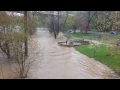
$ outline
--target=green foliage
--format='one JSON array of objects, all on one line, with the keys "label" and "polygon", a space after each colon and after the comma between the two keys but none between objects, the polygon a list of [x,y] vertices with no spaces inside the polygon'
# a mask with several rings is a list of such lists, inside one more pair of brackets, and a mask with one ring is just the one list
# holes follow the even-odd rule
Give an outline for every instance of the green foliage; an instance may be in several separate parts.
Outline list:
[{"label": "green foliage", "polygon": [[71,29],[74,24],[75,24],[73,18],[74,17],[68,16],[68,18],[66,22],[66,27],[67,29]]},{"label": "green foliage", "polygon": [[103,12],[99,11],[96,17],[95,16],[92,22],[93,29],[97,29],[95,30],[101,32],[106,32],[114,30],[115,31],[120,31],[120,24],[119,26],[120,22],[120,12],[118,11],[107,11]]}]

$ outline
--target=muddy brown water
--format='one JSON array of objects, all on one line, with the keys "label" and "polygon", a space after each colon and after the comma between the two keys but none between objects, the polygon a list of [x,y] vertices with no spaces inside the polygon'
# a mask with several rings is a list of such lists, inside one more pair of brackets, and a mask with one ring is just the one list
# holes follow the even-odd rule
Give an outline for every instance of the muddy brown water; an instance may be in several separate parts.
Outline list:
[{"label": "muddy brown water", "polygon": [[[58,41],[65,41],[65,38],[62,37],[61,39],[59,36],[59,38],[55,40],[53,36],[46,30],[38,30],[36,35],[34,39],[35,39],[37,43],[33,43],[38,47],[33,51],[37,52],[37,56],[36,54],[30,56],[30,58],[35,60],[32,67],[31,68],[29,74],[27,78],[30,79],[106,79],[116,78],[117,76],[111,69],[97,61],[82,54],[77,51],[72,47],[63,47],[58,45]],[[15,78],[10,76],[12,75],[7,73],[5,73],[4,71],[4,78]],[[9,71],[8,68],[6,68],[6,71]],[[4,66],[7,66],[3,64],[2,66],[6,67]],[[2,78],[1,76],[1,72],[0,74],[0,78]]]}]

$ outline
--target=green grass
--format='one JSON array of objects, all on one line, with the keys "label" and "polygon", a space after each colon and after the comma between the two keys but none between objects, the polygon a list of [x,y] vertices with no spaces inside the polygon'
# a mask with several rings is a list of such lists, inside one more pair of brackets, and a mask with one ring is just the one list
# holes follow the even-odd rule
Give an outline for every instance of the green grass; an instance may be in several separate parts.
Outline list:
[{"label": "green grass", "polygon": [[101,35],[103,37],[113,37],[113,39],[115,39],[120,38],[120,35],[115,35],[111,34],[104,32],[106,33],[96,32],[88,32],[88,34],[80,33],[72,34],[74,38],[78,38],[92,40],[99,40],[101,39],[97,38],[92,37],[96,35],[98,36]]},{"label": "green grass", "polygon": [[77,34],[72,34],[75,40],[76,39],[77,40],[78,39],[82,39],[95,40],[100,40],[98,38],[94,38],[82,33],[75,33]]},{"label": "green grass", "polygon": [[[96,54],[96,60],[106,65],[112,69],[119,74],[120,74],[120,58],[119,54],[117,55],[105,56],[110,53],[108,48],[104,45],[100,45],[102,46],[98,47]],[[93,57],[93,50],[88,46],[90,45],[81,45],[83,46],[79,46],[75,47],[76,50],[86,55],[91,58]]]},{"label": "green grass", "polygon": [[[95,41],[102,41],[103,43],[106,43],[106,44],[112,44],[115,45],[118,42],[118,38],[120,39],[120,35],[113,35],[108,33],[101,33],[101,32],[90,32],[88,34],[83,34],[83,33],[76,33],[76,34],[72,34],[73,35],[73,40],[80,40],[80,39],[82,40],[82,39],[85,39],[85,40],[95,40]],[[100,38],[95,38],[93,36],[97,35],[98,36],[98,35],[101,35],[102,37],[101,39]],[[92,36],[92,35],[94,35]],[[107,39],[106,39],[107,38]]]},{"label": "green grass", "polygon": [[[110,54],[110,50],[104,45],[100,45],[102,46],[98,47],[96,54],[96,60],[106,65],[112,69],[119,74],[120,74],[120,54],[119,56],[120,51],[120,49],[118,54],[116,54],[116,53],[110,56],[105,56],[108,54]],[[101,39],[97,38],[90,37],[90,35],[101,35],[107,37],[105,36],[109,36],[113,37],[113,39],[107,40],[103,40],[103,42],[110,44],[115,44],[115,43],[117,40],[117,38],[120,38],[120,35],[114,35],[107,33],[93,32],[89,32],[86,36],[86,34],[79,33],[73,34],[74,41],[75,40],[81,39],[94,40],[98,41]],[[79,46],[75,47],[76,50],[86,55],[91,58],[93,58],[94,54],[93,56],[93,50],[88,46],[90,45],[81,45],[83,46]],[[116,52],[117,50],[118,49],[114,50]]]},{"label": "green grass", "polygon": [[[117,49],[110,50],[112,51],[111,53],[108,47],[104,45],[100,45],[100,47],[98,47],[96,53],[96,57],[95,59],[100,62],[104,64],[112,69],[117,73],[120,75],[120,49],[119,50]],[[93,32],[89,32],[87,35],[82,33],[80,33],[72,34],[74,39],[75,40],[79,39],[94,40],[98,41],[101,39],[97,38],[90,37],[90,35],[102,35],[104,37],[108,36],[113,37],[112,39],[108,40],[103,40],[104,43],[111,44],[115,44],[115,43],[117,40],[117,38],[120,38],[120,35],[114,35],[107,33]],[[76,50],[86,55],[91,58],[95,57],[94,56],[94,52],[93,49],[91,49],[89,45],[83,45],[75,47]],[[108,54],[112,54],[111,56],[107,56]],[[119,51],[119,52],[116,53],[116,51]]]}]

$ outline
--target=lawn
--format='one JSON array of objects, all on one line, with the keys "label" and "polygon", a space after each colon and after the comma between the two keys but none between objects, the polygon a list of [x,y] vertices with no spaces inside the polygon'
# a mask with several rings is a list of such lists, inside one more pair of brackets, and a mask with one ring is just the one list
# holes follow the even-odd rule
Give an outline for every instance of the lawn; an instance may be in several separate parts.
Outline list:
[{"label": "lawn", "polygon": [[99,38],[95,38],[100,36],[96,35],[93,37],[92,34],[85,34],[81,33],[77,33],[75,34],[71,34],[73,35],[73,39],[78,40],[76,39],[81,39],[94,40],[99,40]]},{"label": "lawn", "polygon": [[[110,54],[109,50],[105,45],[101,45],[101,46],[97,48],[96,56],[96,60],[106,65],[112,69],[117,73],[120,74],[120,59],[119,54],[115,55],[108,56],[106,55]],[[79,46],[75,47],[76,50],[86,55],[91,58],[93,58],[93,50],[91,49],[89,45],[81,45],[83,46]]]},{"label": "lawn", "polygon": [[94,32],[90,32],[87,34],[80,33],[72,34],[73,35],[73,39],[77,40],[78,39],[84,39],[91,40],[95,40],[99,41],[100,40],[104,41],[109,40],[114,40],[114,41],[118,39],[120,39],[120,35],[113,35],[108,33]]},{"label": "lawn", "polygon": [[[114,70],[112,71],[114,71],[120,75],[120,48],[115,49],[114,46],[118,38],[120,38],[120,35],[114,35],[107,33],[94,32],[90,32],[87,34],[80,33],[72,34],[74,40],[83,39],[90,40],[94,40],[99,42],[100,41],[101,41],[106,44],[103,45],[103,44],[99,46],[96,50],[97,50],[96,52],[96,56],[95,60],[96,60],[104,64],[112,69]],[[94,52],[93,49],[90,48],[90,45],[80,45],[82,46],[78,46],[74,48],[81,53],[85,54],[86,55],[91,58],[95,57],[94,56]],[[106,46],[108,44],[113,45],[113,47],[111,49]],[[102,39],[100,38],[99,37],[100,34],[102,37]],[[109,56],[107,55],[112,54]]]},{"label": "lawn", "polygon": [[[98,47],[96,53],[96,57],[95,59],[100,62],[106,65],[112,69],[117,73],[120,74],[120,49],[112,50],[110,50],[107,46],[103,45],[100,45],[100,47]],[[72,35],[75,40],[77,39],[81,39],[92,40],[100,41],[101,39],[100,40],[99,35],[101,35],[103,40],[102,41],[105,43],[110,44],[114,44],[114,46],[118,38],[120,38],[120,35],[114,35],[107,33],[94,32],[90,32],[87,34],[80,33],[72,34]],[[75,47],[76,50],[86,55],[91,58],[93,58],[94,54],[93,50],[90,48],[90,45],[81,45],[83,46],[79,46]],[[108,54],[112,54],[111,53],[113,54],[111,56],[107,56]],[[113,52],[110,52],[111,51]]]},{"label": "lawn", "polygon": [[[110,50],[106,45],[99,45],[101,46],[97,48],[96,55],[96,60],[106,65],[112,69],[117,73],[120,74],[120,57],[119,52],[120,54],[120,49],[115,49],[111,50],[113,52],[110,52]],[[108,33],[107,33],[91,32],[87,34],[78,33],[74,34],[71,35],[73,35],[73,39],[75,40],[79,39],[94,40],[98,41],[102,40],[98,37],[97,38],[95,37],[91,37],[93,34],[93,36],[97,36],[102,35],[103,38],[104,36],[105,40],[103,40],[103,42],[109,44],[114,44],[115,46],[115,43],[120,36],[118,35],[112,35]],[[76,50],[86,55],[91,58],[93,58],[94,54],[93,51],[94,50],[90,48],[90,45],[83,45],[75,47]],[[106,39],[106,37],[110,37],[110,39]],[[112,54],[111,56],[107,56],[108,54]]]}]

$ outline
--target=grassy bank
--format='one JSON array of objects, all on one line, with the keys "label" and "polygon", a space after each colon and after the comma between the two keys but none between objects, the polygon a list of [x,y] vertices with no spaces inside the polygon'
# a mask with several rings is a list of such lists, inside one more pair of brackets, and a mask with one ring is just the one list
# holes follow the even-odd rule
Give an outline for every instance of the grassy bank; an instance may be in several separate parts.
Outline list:
[{"label": "grassy bank", "polygon": [[76,39],[81,39],[94,40],[98,40],[96,41],[102,40],[106,41],[107,40],[114,40],[114,41],[118,39],[119,37],[120,39],[120,35],[113,35],[108,33],[94,32],[89,32],[88,34],[80,33],[72,34],[75,40]]},{"label": "grassy bank", "polygon": [[[115,49],[110,50],[110,48],[108,48],[108,47],[104,45],[99,45],[101,46],[97,48],[96,55],[96,60],[106,65],[112,69],[119,74],[120,74],[120,54],[119,56],[120,52],[120,49],[112,47]],[[90,33],[86,35],[86,34],[79,33],[73,34],[73,38],[76,39],[82,39],[93,40],[97,41],[101,40],[98,38],[94,38],[90,36],[93,34],[98,36],[101,35],[107,37],[105,36],[115,37],[112,39],[108,40],[104,40],[105,43],[114,44],[116,39],[120,36],[118,35],[113,35],[106,33],[98,33],[100,32],[96,33],[96,32],[94,33]],[[92,50],[90,47],[90,45],[83,45],[75,47],[76,50],[86,55],[91,58],[93,58],[94,54],[93,48]],[[111,56],[107,56],[108,54],[112,54]]]},{"label": "grassy bank", "polygon": [[99,40],[99,38],[94,38],[88,34],[78,33],[74,34],[72,34],[74,39],[77,39],[75,40],[79,39],[83,39],[94,40]]},{"label": "grassy bank", "polygon": [[[98,47],[96,54],[96,60],[106,65],[112,69],[116,72],[120,74],[120,62],[119,53],[117,57],[117,55],[106,56],[110,53],[109,50],[105,45],[100,45],[102,46]],[[90,47],[89,45],[81,45],[83,46],[79,46],[75,47],[76,50],[86,55],[91,58],[93,57],[93,51]]]}]

